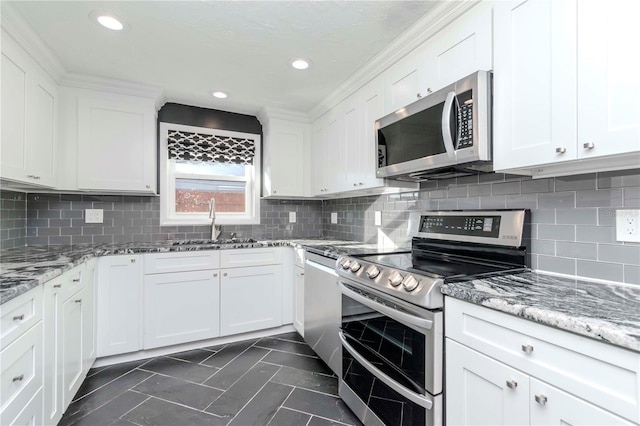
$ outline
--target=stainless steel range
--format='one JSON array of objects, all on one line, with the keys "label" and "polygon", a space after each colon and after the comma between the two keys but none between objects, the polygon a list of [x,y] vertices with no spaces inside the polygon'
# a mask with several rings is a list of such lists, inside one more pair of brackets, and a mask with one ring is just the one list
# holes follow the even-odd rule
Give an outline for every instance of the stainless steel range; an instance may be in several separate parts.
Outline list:
[{"label": "stainless steel range", "polygon": [[342,294],[342,317],[339,335],[342,346],[342,371],[339,386],[339,395],[365,425],[443,425],[443,297],[440,291],[440,284],[490,274],[510,273],[527,268],[527,251],[523,244],[526,210],[476,211],[427,211],[411,213],[408,226],[412,241],[412,251],[381,255],[340,257],[336,263],[337,281]]}]

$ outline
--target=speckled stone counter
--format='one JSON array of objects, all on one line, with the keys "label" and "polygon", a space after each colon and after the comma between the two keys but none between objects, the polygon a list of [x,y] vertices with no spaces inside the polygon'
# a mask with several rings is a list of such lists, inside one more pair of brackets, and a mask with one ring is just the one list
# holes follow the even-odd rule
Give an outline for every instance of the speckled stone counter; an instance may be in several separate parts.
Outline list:
[{"label": "speckled stone counter", "polygon": [[529,320],[640,352],[640,287],[622,284],[594,282],[533,272],[522,273],[446,284],[440,288],[445,295],[518,316]]},{"label": "speckled stone counter", "polygon": [[228,242],[224,244],[210,243],[201,240],[179,241],[165,241],[155,242],[93,245],[88,244],[21,247],[0,251],[0,305],[25,292],[54,278],[94,257],[110,255],[155,253],[162,252],[231,249],[288,246],[300,246],[311,252],[338,259],[341,254],[374,254],[388,250],[379,249],[377,245],[341,240],[314,239],[269,240],[246,242],[241,240],[237,242]]}]

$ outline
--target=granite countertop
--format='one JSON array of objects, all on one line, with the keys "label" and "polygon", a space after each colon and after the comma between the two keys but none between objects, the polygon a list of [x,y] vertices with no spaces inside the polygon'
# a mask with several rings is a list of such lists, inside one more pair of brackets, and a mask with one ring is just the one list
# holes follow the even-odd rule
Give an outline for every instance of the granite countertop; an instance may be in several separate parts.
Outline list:
[{"label": "granite countertop", "polygon": [[40,245],[9,249],[0,251],[0,305],[31,289],[52,279],[94,257],[110,255],[156,253],[163,252],[230,249],[288,246],[300,246],[311,252],[334,258],[344,254],[375,254],[386,251],[373,244],[367,244],[355,241],[331,240],[320,238],[247,241],[241,240],[222,244],[201,240],[168,241],[113,244]]},{"label": "granite countertop", "polygon": [[445,284],[440,289],[446,295],[521,317],[538,323],[547,325],[640,352],[640,287],[625,284],[594,282],[586,280],[534,272],[530,271],[516,274],[477,279]]}]

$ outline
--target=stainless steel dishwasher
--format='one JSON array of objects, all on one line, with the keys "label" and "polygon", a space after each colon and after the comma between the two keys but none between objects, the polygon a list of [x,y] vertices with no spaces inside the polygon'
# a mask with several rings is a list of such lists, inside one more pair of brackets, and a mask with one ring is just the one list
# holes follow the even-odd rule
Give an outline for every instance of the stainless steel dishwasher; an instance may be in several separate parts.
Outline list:
[{"label": "stainless steel dishwasher", "polygon": [[305,273],[304,306],[304,339],[307,343],[326,364],[340,377],[342,368],[341,343],[339,337],[339,329],[341,322],[341,294],[337,284],[337,275],[335,271],[335,259],[307,252],[304,269]]}]

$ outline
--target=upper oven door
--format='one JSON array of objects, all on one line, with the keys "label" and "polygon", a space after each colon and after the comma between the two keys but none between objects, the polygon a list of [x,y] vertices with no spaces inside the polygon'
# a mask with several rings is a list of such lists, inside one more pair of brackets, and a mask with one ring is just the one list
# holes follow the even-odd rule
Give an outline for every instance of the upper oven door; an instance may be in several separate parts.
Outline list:
[{"label": "upper oven door", "polygon": [[418,395],[426,391],[432,394],[439,394],[442,390],[442,312],[423,309],[398,300],[387,302],[388,297],[351,281],[339,279],[339,286],[342,293],[342,311],[341,332],[350,349],[355,350],[366,362],[374,366],[383,381],[393,381],[392,386],[399,385],[407,390],[410,398],[412,393]]},{"label": "upper oven door", "polygon": [[479,71],[463,79],[376,121],[376,140],[379,156],[379,162],[377,172],[377,177],[387,177],[403,175],[465,163],[491,160],[491,154],[489,133],[490,119],[490,85],[491,73],[484,71]]}]

